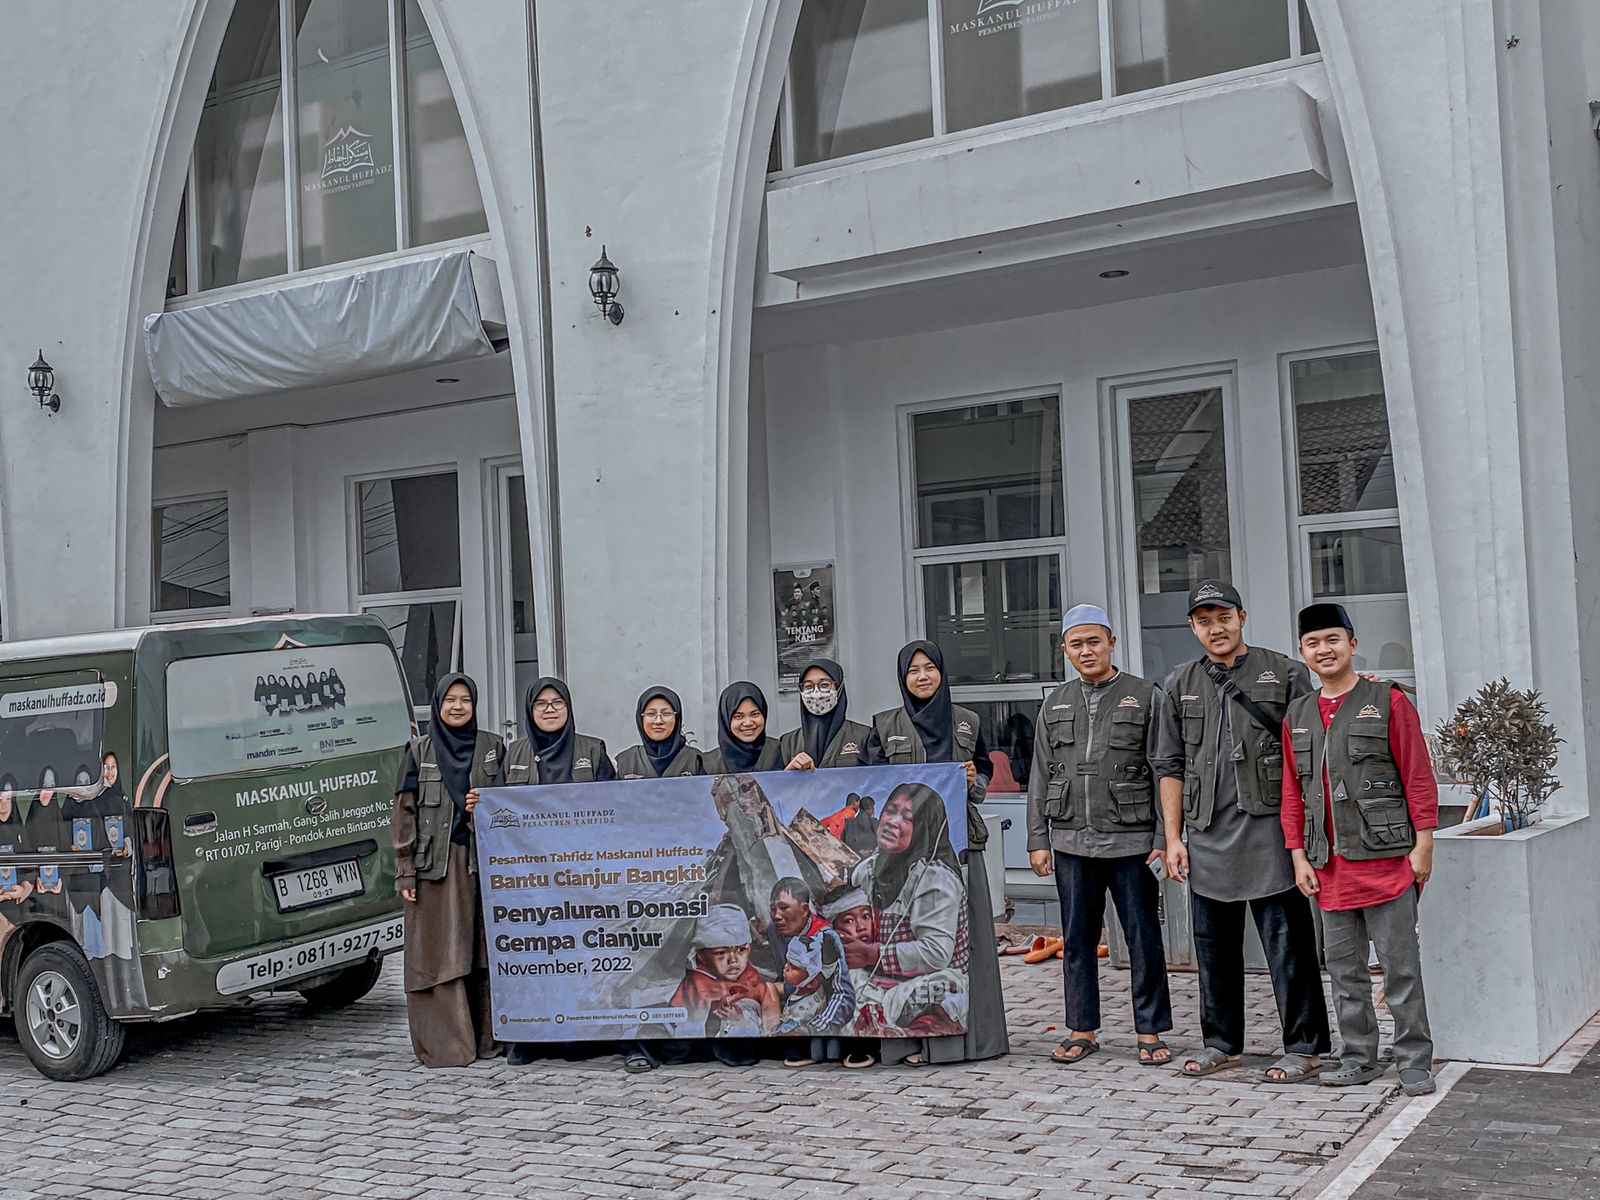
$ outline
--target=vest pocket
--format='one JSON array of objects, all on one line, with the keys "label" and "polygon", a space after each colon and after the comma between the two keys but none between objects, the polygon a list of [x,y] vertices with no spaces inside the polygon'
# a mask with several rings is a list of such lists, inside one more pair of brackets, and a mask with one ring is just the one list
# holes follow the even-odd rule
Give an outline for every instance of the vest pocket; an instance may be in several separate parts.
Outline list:
[{"label": "vest pocket", "polygon": [[1111,783],[1110,790],[1113,801],[1113,817],[1118,823],[1133,826],[1148,826],[1154,822],[1154,800],[1150,785],[1146,782]]},{"label": "vest pocket", "polygon": [[1314,772],[1314,755],[1311,732],[1292,733],[1292,746],[1296,764],[1296,773],[1302,783],[1302,791],[1309,784]]},{"label": "vest pocket", "polygon": [[1113,714],[1111,726],[1108,737],[1108,743],[1111,748],[1122,750],[1137,750],[1145,745],[1145,730],[1144,713],[1142,709],[1118,709]]},{"label": "vest pocket", "polygon": [[1068,815],[1068,795],[1070,787],[1070,779],[1066,777],[1052,779],[1047,786],[1043,810],[1047,818],[1052,821],[1065,821]]},{"label": "vest pocket", "polygon": [[1361,819],[1361,841],[1368,850],[1378,851],[1409,849],[1413,841],[1406,801],[1403,797],[1373,796],[1358,795],[1356,799]]},{"label": "vest pocket", "polygon": [[1070,714],[1059,718],[1053,717],[1047,721],[1047,733],[1050,746],[1054,748],[1060,748],[1073,744],[1075,737],[1073,721]]},{"label": "vest pocket", "polygon": [[1202,702],[1192,701],[1184,703],[1182,715],[1182,737],[1186,746],[1198,746],[1203,739],[1205,720],[1204,708]]},{"label": "vest pocket", "polygon": [[1347,735],[1348,754],[1350,761],[1355,762],[1377,759],[1386,759],[1392,756],[1388,740],[1388,731],[1386,726],[1382,728],[1351,730]]}]

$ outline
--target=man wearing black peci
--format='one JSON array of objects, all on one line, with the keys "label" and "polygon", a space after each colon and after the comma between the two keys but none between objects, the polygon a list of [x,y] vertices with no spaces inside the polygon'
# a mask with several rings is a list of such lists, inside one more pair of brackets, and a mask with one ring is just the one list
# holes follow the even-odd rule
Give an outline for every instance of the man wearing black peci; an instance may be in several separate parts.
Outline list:
[{"label": "man wearing black peci", "polygon": [[1159,779],[1169,876],[1190,883],[1204,1047],[1183,1063],[1183,1073],[1195,1078],[1238,1066],[1243,1049],[1245,1021],[1243,944],[1247,909],[1254,920],[1267,957],[1282,1028],[1284,1055],[1263,1074],[1268,1083],[1311,1081],[1322,1069],[1321,1056],[1330,1051],[1330,1035],[1310,908],[1296,887],[1292,860],[1284,845],[1279,817],[1283,768],[1282,721],[1290,701],[1314,691],[1305,667],[1279,653],[1244,644],[1245,613],[1240,595],[1229,583],[1202,579],[1189,595],[1189,623],[1205,654],[1171,673],[1155,696],[1156,748],[1150,759]]}]

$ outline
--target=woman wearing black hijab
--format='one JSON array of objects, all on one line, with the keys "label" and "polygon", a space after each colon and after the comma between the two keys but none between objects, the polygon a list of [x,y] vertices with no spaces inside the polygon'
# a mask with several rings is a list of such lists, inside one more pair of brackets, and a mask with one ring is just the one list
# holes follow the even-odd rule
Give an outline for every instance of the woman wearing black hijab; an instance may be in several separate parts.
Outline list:
[{"label": "woman wearing black hijab", "polygon": [[[965,1035],[882,1043],[885,1062],[905,1061],[914,1065],[989,1058],[1008,1052],[1003,999],[993,932],[993,916],[982,852],[988,836],[979,806],[993,768],[985,749],[978,714],[954,704],[944,674],[942,653],[934,643],[920,639],[903,647],[896,662],[903,706],[876,714],[868,752],[871,763],[902,764],[952,762],[964,765],[967,777],[968,854],[963,854],[971,950],[968,971],[970,1001]],[[887,803],[879,825],[888,818]]]},{"label": "woman wearing black hijab", "polygon": [[570,690],[563,681],[554,677],[541,677],[526,691],[523,713],[524,735],[509,745],[495,786],[573,783],[614,780],[618,777],[602,740],[575,731]]},{"label": "woman wearing black hijab", "polygon": [[710,775],[774,771],[784,767],[777,738],[766,737],[767,701],[759,686],[747,681],[737,681],[724,689],[719,700],[718,715],[718,748],[703,756],[704,773]]},{"label": "woman wearing black hijab", "polygon": [[630,747],[619,754],[615,766],[618,777],[625,780],[703,775],[701,752],[687,744],[682,732],[682,704],[676,692],[661,686],[654,686],[642,693],[636,706],[636,724],[642,740],[640,745]]},{"label": "woman wearing black hijab", "polygon": [[847,719],[847,703],[842,666],[832,660],[819,658],[808,662],[800,673],[801,726],[783,735],[780,741],[780,757],[787,770],[864,766],[871,728]]},{"label": "woman wearing black hijab", "polygon": [[[789,771],[863,766],[871,728],[848,719],[843,668],[835,661],[818,657],[805,664],[800,673],[801,726],[781,736],[779,759]],[[867,1040],[830,1037],[811,1037],[807,1045],[796,1040],[784,1059],[786,1066],[801,1068],[820,1062],[839,1062],[856,1069],[873,1065],[875,1046]]]},{"label": "woman wearing black hijab", "polygon": [[434,696],[429,732],[411,743],[398,783],[391,828],[398,857],[397,887],[405,902],[405,992],[413,1046],[419,1062],[429,1067],[460,1066],[500,1053],[492,1032],[487,956],[470,812],[478,789],[492,784],[504,747],[500,737],[477,728],[475,683],[465,675],[451,674],[440,681]]}]

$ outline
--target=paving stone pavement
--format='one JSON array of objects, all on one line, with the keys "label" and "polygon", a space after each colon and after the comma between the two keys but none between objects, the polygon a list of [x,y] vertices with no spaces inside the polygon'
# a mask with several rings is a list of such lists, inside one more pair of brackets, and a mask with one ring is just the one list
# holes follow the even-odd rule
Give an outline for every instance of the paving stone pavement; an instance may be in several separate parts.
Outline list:
[{"label": "paving stone pavement", "polygon": [[1428,1199],[1469,1196],[1517,1197],[1521,1200],[1600,1200],[1600,1051],[1597,1047],[1569,1074],[1475,1069],[1467,1072],[1355,1194],[1355,1200],[1401,1197]]},{"label": "paving stone pavement", "polygon": [[[178,1200],[242,1197],[434,1200],[467,1196],[713,1197],[717,1196],[982,1197],[1003,1200],[1069,1195],[1156,1199],[1293,1195],[1396,1097],[1394,1078],[1355,1089],[1260,1085],[1242,1070],[1194,1082],[1136,1063],[1125,973],[1105,968],[1106,1049],[1079,1068],[1058,1067],[1043,1056],[1060,1036],[1060,965],[1003,960],[1013,1053],[1000,1061],[948,1067],[790,1070],[775,1062],[744,1069],[686,1065],[628,1077],[615,1057],[512,1068],[501,1062],[456,1070],[426,1071],[411,1058],[396,960],[370,998],[339,1014],[315,1017],[298,1001],[276,1000],[139,1031],[122,1066],[88,1085],[53,1084],[35,1075],[9,1032],[0,1036],[0,1200],[158,1196]],[[1259,1069],[1275,1054],[1273,1005],[1266,977],[1251,977],[1250,1064]],[[1178,1030],[1168,1037],[1178,1055],[1199,1046],[1194,976],[1172,976]]]}]

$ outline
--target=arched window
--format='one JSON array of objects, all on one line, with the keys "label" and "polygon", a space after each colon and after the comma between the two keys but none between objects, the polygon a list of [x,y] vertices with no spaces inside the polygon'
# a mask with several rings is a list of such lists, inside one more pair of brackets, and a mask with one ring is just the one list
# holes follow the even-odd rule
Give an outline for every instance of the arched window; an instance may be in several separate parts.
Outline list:
[{"label": "arched window", "polygon": [[806,0],[793,46],[774,169],[803,167],[1154,89],[1301,58],[1319,50],[1303,0]]},{"label": "arched window", "polygon": [[416,0],[237,0],[206,99],[173,251],[169,296],[217,288],[487,232],[487,223],[463,128],[436,49]]}]

